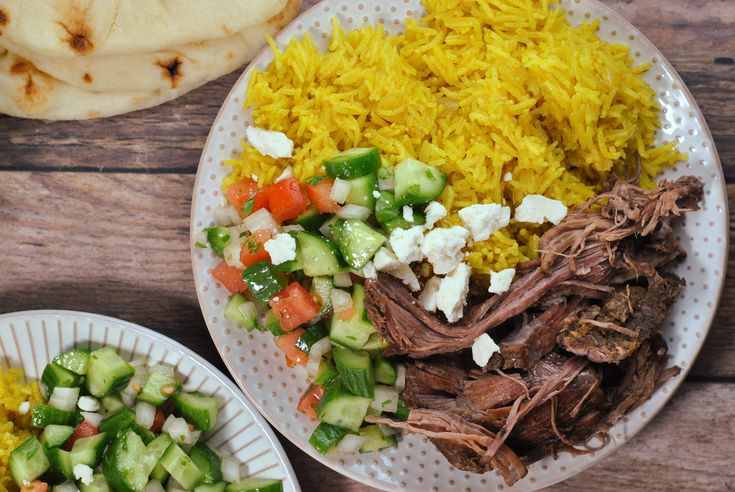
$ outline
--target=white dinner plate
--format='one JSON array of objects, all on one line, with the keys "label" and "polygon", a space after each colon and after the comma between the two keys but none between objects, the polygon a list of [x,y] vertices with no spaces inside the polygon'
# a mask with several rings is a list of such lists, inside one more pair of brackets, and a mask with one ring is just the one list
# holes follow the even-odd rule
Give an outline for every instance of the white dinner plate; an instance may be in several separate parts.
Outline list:
[{"label": "white dinner plate", "polygon": [[13,313],[0,315],[0,366],[23,369],[27,382],[39,379],[44,368],[55,355],[72,348],[94,349],[103,346],[111,346],[131,360],[135,357],[143,357],[154,362],[162,362],[174,367],[178,378],[182,381],[184,389],[214,396],[220,401],[220,410],[217,427],[202,436],[202,440],[212,447],[229,454],[241,464],[241,477],[253,476],[283,480],[284,492],[300,492],[300,487],[286,455],[274,433],[258,412],[229,378],[200,356],[172,339],[146,328],[121,320],[99,315],[68,311],[46,310]]},{"label": "white dinner plate", "polygon": [[[527,477],[516,485],[513,490],[535,490],[568,478],[609,455],[643,428],[666,403],[690,369],[704,341],[715,313],[725,276],[728,236],[728,210],[723,175],[713,140],[699,108],[674,68],[642,34],[611,9],[594,0],[562,0],[561,4],[574,25],[596,18],[600,20],[599,34],[604,40],[629,44],[636,63],[651,62],[651,68],[643,77],[655,90],[662,109],[659,142],[679,139],[681,150],[689,154],[689,161],[668,170],[664,176],[670,178],[686,174],[700,177],[705,184],[706,193],[702,210],[688,215],[675,234],[690,256],[675,272],[687,279],[688,285],[663,327],[673,363],[680,366],[684,372],[657,390],[650,400],[632,412],[610,431],[612,441],[599,451],[583,456],[562,455],[556,460],[548,457],[531,466]],[[404,489],[424,492],[452,490],[479,491],[508,489],[495,473],[477,475],[454,469],[426,438],[407,436],[397,448],[371,454],[350,456],[321,456],[306,442],[316,424],[296,411],[296,403],[308,384],[304,368],[287,368],[282,354],[275,346],[269,333],[248,333],[229,325],[222,314],[229,293],[209,275],[220,260],[210,253],[192,248],[193,267],[197,292],[204,317],[213,339],[231,373],[245,393],[273,425],[291,441],[317,460],[345,475],[369,485],[387,490]],[[251,114],[242,109],[245,91],[253,69],[264,70],[274,58],[267,49],[255,59],[235,84],[215,120],[202,154],[193,195],[191,222],[192,237],[203,228],[214,224],[212,214],[221,201],[221,181],[231,170],[223,161],[240,154],[246,126],[252,123]],[[276,37],[276,43],[284,49],[290,39],[310,33],[312,40],[325,50],[330,33],[330,19],[336,16],[347,30],[381,22],[389,33],[401,32],[407,17],[421,18],[423,9],[419,0],[383,0],[379,2],[342,0],[322,2],[298,17]]]}]

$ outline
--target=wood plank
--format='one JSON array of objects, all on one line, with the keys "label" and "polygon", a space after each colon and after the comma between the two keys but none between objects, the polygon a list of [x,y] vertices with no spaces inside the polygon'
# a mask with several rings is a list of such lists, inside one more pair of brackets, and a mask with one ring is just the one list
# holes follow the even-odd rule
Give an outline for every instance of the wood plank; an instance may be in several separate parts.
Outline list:
[{"label": "wood plank", "polygon": [[[195,172],[201,150],[215,115],[238,76],[236,72],[204,86],[174,101],[155,108],[103,120],[49,123],[0,117],[0,135],[8,135],[8,141],[0,143],[0,168],[35,169],[131,170],[141,172]],[[735,6],[727,0],[678,0],[666,2],[664,7],[656,0],[605,0],[607,4],[629,19],[661,49],[679,71],[701,106],[712,130],[729,180],[735,180],[735,136],[730,130],[735,124],[735,104],[731,104],[735,90],[735,64],[731,64],[735,46]],[[304,9],[317,1],[304,1]]]}]

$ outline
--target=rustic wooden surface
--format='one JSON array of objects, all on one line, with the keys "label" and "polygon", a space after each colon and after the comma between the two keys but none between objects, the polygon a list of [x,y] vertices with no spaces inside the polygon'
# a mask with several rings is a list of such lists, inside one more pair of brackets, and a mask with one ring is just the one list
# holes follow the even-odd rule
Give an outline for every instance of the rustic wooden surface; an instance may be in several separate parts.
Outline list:
[{"label": "rustic wooden surface", "polygon": [[[238,74],[231,74],[161,107],[106,120],[70,123],[47,123],[0,117],[0,312],[45,308],[84,310],[114,316],[152,327],[192,347],[223,369],[223,365],[208,336],[194,293],[189,255],[188,230],[191,192],[200,152],[215,114]],[[599,465],[557,486],[553,490],[735,490],[735,357],[735,273],[731,267],[721,307],[706,344],[690,376],[669,405],[641,434]],[[656,44],[679,71],[702,108],[716,140],[725,171],[732,211],[735,193],[735,1],[729,0],[604,0],[609,5],[634,23]],[[371,491],[317,463],[288,442],[283,443],[305,491],[328,490]]]}]

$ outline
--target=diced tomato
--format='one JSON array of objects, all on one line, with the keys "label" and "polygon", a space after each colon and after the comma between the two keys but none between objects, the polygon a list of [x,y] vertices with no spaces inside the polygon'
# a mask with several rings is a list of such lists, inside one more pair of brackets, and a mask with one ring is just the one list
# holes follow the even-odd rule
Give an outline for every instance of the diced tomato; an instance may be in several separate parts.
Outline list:
[{"label": "diced tomato", "polygon": [[307,203],[305,195],[298,181],[294,178],[289,178],[273,185],[268,191],[269,208],[275,220],[280,223],[281,222],[295,218],[305,211],[307,207]]},{"label": "diced tomato", "polygon": [[241,262],[247,267],[262,260],[270,261],[269,253],[264,249],[264,243],[273,238],[273,232],[268,230],[259,230],[252,234],[247,240],[243,242],[240,257]]},{"label": "diced tomato", "polygon": [[236,268],[228,265],[223,261],[222,263],[212,270],[212,276],[222,284],[226,289],[232,293],[241,292],[245,292],[247,288],[242,276],[242,272]]},{"label": "diced tomato", "polygon": [[317,184],[312,185],[307,183],[304,187],[310,200],[316,207],[320,213],[335,213],[341,208],[339,204],[330,198],[330,194],[335,180],[325,178],[320,180]]},{"label": "diced tomato", "polygon": [[64,446],[64,450],[70,451],[77,440],[93,436],[99,433],[98,428],[94,426],[85,419],[81,424],[80,423],[74,432],[66,442]]},{"label": "diced tomato", "polygon": [[37,480],[34,480],[28,485],[20,488],[20,492],[47,492],[49,488],[48,483]]},{"label": "diced tomato", "polygon": [[[243,217],[262,208],[269,208],[268,198],[267,189],[258,189],[257,182],[251,179],[244,179],[229,186],[225,193],[228,201]],[[253,204],[252,209],[248,208],[248,212],[246,215],[243,210],[245,203],[252,198]]]},{"label": "diced tomato", "polygon": [[302,396],[298,403],[297,410],[315,420],[317,419],[316,408],[325,391],[324,386],[318,385],[311,385]]},{"label": "diced tomato", "polygon": [[284,335],[279,336],[275,338],[276,345],[285,353],[287,365],[290,367],[294,367],[296,365],[306,365],[308,358],[308,354],[296,347],[296,343],[300,337],[305,331],[304,329],[297,329]]},{"label": "diced tomato", "polygon": [[163,410],[157,406],[153,424],[151,428],[151,432],[157,433],[161,432],[163,426],[167,418],[167,417]]},{"label": "diced tomato", "polygon": [[272,309],[274,314],[278,319],[284,331],[289,331],[315,318],[320,313],[320,306],[311,296],[299,282],[293,282],[271,299],[269,304]]}]

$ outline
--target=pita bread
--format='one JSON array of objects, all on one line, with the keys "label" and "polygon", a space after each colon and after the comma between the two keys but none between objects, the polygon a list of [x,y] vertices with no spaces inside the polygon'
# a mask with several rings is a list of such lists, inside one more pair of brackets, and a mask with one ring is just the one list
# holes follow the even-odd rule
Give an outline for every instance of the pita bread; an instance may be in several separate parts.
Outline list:
[{"label": "pita bread", "polygon": [[214,2],[207,0],[0,0],[0,37],[27,50],[49,57],[74,57],[96,55],[122,55],[166,50],[176,46],[230,36],[251,26],[264,23],[284,9],[288,0],[218,0]]},{"label": "pita bread", "polygon": [[249,27],[242,32],[226,37],[184,45],[175,49],[147,53],[113,56],[90,56],[71,59],[67,57],[49,57],[38,54],[0,36],[0,45],[12,53],[31,62],[37,69],[58,80],[87,91],[147,91],[174,90],[180,87],[193,87],[233,71],[252,59],[265,45],[266,35],[276,33],[298,13],[301,0],[289,0],[285,9],[267,22]]}]

